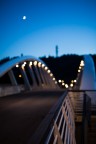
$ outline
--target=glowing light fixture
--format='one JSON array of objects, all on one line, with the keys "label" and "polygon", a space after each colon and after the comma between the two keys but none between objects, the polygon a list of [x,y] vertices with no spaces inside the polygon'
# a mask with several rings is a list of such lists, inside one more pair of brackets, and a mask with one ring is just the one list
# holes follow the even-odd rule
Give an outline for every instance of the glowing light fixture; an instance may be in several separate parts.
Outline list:
[{"label": "glowing light fixture", "polygon": [[52,79],[55,80],[55,78]]},{"label": "glowing light fixture", "polygon": [[42,68],[46,65],[42,64]]},{"label": "glowing light fixture", "polygon": [[63,81],[59,80],[57,81],[60,83]]},{"label": "glowing light fixture", "polygon": [[81,70],[78,70],[78,74],[80,71]]},{"label": "glowing light fixture", "polygon": [[34,65],[36,66],[37,65],[37,61],[34,61]]},{"label": "glowing light fixture", "polygon": [[24,66],[25,65],[28,63],[24,62]]},{"label": "glowing light fixture", "polygon": [[49,69],[47,68],[49,67],[45,67],[45,70]]},{"label": "glowing light fixture", "polygon": [[19,78],[23,77],[21,76],[23,75],[19,74]]},{"label": "glowing light fixture", "polygon": [[41,62],[39,62],[38,65],[38,67],[41,67]]},{"label": "glowing light fixture", "polygon": [[46,71],[49,73],[50,73],[50,70]]},{"label": "glowing light fixture", "polygon": [[32,66],[32,61],[30,61],[29,66]]},{"label": "glowing light fixture", "polygon": [[74,84],[75,83],[78,81],[74,80]]},{"label": "glowing light fixture", "polygon": [[65,87],[68,88],[68,84],[65,84]]},{"label": "glowing light fixture", "polygon": [[72,84],[71,82],[70,87],[73,87],[73,83]]},{"label": "glowing light fixture", "polygon": [[71,84],[72,83],[75,81],[71,80]]},{"label": "glowing light fixture", "polygon": [[80,67],[79,65],[79,69],[82,69],[81,65]]},{"label": "glowing light fixture", "polygon": [[84,62],[85,61],[81,60],[80,65],[81,67],[84,66]]},{"label": "glowing light fixture", "polygon": [[63,86],[66,84],[63,82],[62,85]]},{"label": "glowing light fixture", "polygon": [[25,64],[22,64],[21,68],[22,66],[22,70],[23,68],[24,70]]},{"label": "glowing light fixture", "polygon": [[16,65],[17,69],[19,66],[17,63]]},{"label": "glowing light fixture", "polygon": [[51,72],[50,76],[52,77],[53,75]]}]

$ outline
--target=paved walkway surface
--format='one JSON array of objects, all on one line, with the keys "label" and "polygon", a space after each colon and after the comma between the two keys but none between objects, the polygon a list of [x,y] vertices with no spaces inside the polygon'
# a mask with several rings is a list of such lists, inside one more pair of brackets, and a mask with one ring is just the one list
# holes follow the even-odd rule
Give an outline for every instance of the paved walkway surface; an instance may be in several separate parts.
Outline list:
[{"label": "paved walkway surface", "polygon": [[16,95],[9,96],[1,98],[0,99],[0,144],[27,144],[28,141],[32,135],[38,127],[39,126],[41,122],[50,110],[53,105],[55,104],[58,99],[63,93],[64,92],[58,91],[44,91],[42,92],[36,92],[24,93]]}]

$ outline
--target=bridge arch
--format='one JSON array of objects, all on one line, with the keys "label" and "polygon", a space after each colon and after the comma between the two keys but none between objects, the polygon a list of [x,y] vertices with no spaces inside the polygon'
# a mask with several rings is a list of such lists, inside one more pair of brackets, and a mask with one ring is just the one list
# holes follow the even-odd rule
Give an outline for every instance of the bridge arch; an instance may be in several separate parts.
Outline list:
[{"label": "bridge arch", "polygon": [[[18,57],[9,61],[5,63],[0,66],[0,78],[4,76],[7,72],[8,74],[9,75],[12,86],[11,85],[11,90],[6,90],[5,94],[4,94],[3,90],[4,92],[2,85],[0,88],[0,92],[1,96],[2,94],[4,95],[8,94],[8,93],[10,94],[14,92],[19,92],[25,89],[30,90],[49,89],[47,88],[53,89],[58,87],[57,84],[57,83],[54,76],[53,75],[51,71],[43,61],[39,59],[32,56],[21,56],[23,57]],[[19,86],[15,76],[14,73],[13,69],[14,67],[20,70],[22,78],[23,78],[24,82],[24,86],[22,88]],[[32,79],[33,85],[30,84],[30,79]],[[27,71],[29,72],[30,78],[28,78]],[[27,70],[26,72],[26,68],[27,66]]]},{"label": "bridge arch", "polygon": [[75,89],[77,90],[86,91],[86,93],[91,99],[91,101],[93,104],[96,103],[96,91],[95,93],[96,89],[96,76],[95,67],[93,59],[90,55],[84,55],[84,65],[81,71],[78,75],[77,79],[77,83]]}]

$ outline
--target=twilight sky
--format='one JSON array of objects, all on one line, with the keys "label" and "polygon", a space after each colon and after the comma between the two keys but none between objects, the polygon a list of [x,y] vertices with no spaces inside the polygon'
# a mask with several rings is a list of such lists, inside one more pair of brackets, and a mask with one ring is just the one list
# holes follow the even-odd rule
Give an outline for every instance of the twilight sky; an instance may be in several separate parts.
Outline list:
[{"label": "twilight sky", "polygon": [[[65,54],[96,54],[96,0],[0,0],[0,59],[1,59],[8,56],[12,57],[15,56],[20,56],[22,52],[25,55],[30,55],[38,57],[41,56],[55,56],[55,46],[58,45],[59,49],[59,56]],[[21,19],[24,15],[27,17],[26,20]]]}]

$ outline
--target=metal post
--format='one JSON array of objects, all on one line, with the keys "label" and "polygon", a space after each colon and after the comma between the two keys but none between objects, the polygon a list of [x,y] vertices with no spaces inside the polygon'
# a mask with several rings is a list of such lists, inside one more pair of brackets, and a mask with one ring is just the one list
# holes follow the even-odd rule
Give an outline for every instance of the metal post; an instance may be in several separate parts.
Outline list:
[{"label": "metal post", "polygon": [[83,105],[83,119],[82,123],[83,121],[83,126],[82,139],[82,144],[87,144],[87,138],[88,126],[87,113],[86,114],[87,110],[86,95],[87,96],[85,92],[84,94]]},{"label": "metal post", "polygon": [[31,87],[27,76],[25,70],[23,66],[23,68],[21,67],[20,69],[22,76],[24,80],[25,85],[27,89],[31,90]]},{"label": "metal post", "polygon": [[39,69],[43,82],[44,86],[46,85],[45,74],[44,76],[43,70],[40,66]]},{"label": "metal post", "polygon": [[33,82],[33,87],[37,87],[37,84],[35,76],[31,66],[28,66],[28,68],[31,78]]},{"label": "metal post", "polygon": [[13,86],[17,86],[18,85],[16,79],[12,70],[12,68],[9,72],[8,70],[8,74],[10,78],[11,82]]},{"label": "metal post", "polygon": [[40,84],[42,87],[42,82],[40,76],[40,74],[39,73],[36,65],[34,65],[34,69],[39,82],[39,86]]}]

